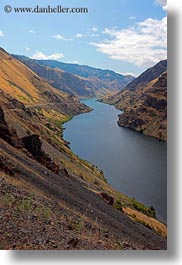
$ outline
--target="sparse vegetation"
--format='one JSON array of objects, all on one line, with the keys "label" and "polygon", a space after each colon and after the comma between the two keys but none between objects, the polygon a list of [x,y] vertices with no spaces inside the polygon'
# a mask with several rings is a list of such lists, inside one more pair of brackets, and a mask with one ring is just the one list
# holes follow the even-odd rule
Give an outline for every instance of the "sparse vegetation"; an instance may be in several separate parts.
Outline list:
[{"label": "sparse vegetation", "polygon": [[70,219],[72,220],[68,220],[68,224],[69,228],[74,230],[79,233],[81,232],[84,227],[84,223],[83,220],[79,219],[78,220]]},{"label": "sparse vegetation", "polygon": [[4,206],[9,207],[13,207],[14,211],[18,212],[16,213],[29,214],[35,214],[41,218],[48,219],[50,218],[52,214],[50,209],[40,204],[35,204],[34,201],[33,197],[17,197],[10,193],[3,195],[0,200],[0,201]]},{"label": "sparse vegetation", "polygon": [[114,205],[113,205],[115,209],[116,209],[122,212],[123,211],[122,208],[122,204],[120,200],[116,200],[114,203]]},{"label": "sparse vegetation", "polygon": [[62,120],[56,120],[55,123],[57,127],[62,127],[63,124],[71,120],[72,118],[72,116],[70,116],[66,115]]},{"label": "sparse vegetation", "polygon": [[20,199],[17,199],[15,205],[15,209],[16,207],[17,211],[24,213],[24,214],[28,212],[32,211],[32,200],[29,198],[24,198]]},{"label": "sparse vegetation", "polygon": [[168,236],[167,235],[167,229],[166,225],[159,222],[159,221],[152,217],[148,216],[145,214],[136,210],[134,210],[130,208],[123,208],[124,213],[125,213],[129,216],[134,220],[139,223],[140,223],[145,226],[149,228],[149,229],[154,231],[160,235],[164,237]]},{"label": "sparse vegetation", "polygon": [[147,207],[141,203],[136,201],[133,197],[132,202],[132,204],[133,208],[147,215],[148,216],[155,218],[156,218],[156,211],[153,206]]},{"label": "sparse vegetation", "polygon": [[0,199],[3,205],[4,204],[6,206],[11,207],[15,199],[13,195],[11,194],[7,194],[3,195]]},{"label": "sparse vegetation", "polygon": [[116,250],[123,250],[124,249],[124,245],[123,242],[119,241],[116,243]]},{"label": "sparse vegetation", "polygon": [[52,214],[51,210],[48,208],[41,205],[37,206],[36,206],[34,211],[35,211],[36,214],[38,214],[38,216],[42,217],[44,219],[50,219]]}]

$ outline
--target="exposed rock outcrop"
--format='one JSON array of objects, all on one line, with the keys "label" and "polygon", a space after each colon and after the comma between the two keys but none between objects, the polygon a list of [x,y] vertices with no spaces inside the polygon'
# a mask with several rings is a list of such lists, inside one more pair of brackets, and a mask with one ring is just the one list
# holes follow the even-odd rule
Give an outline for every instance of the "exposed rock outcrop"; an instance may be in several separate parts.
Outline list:
[{"label": "exposed rock outcrop", "polygon": [[21,146],[20,142],[17,136],[15,129],[11,128],[9,128],[5,120],[4,113],[3,109],[2,109],[0,105],[0,138],[4,139],[6,141],[13,146],[16,146],[14,147],[20,148]]},{"label": "exposed rock outcrop", "polygon": [[167,141],[167,71],[167,60],[163,60],[153,67],[147,70],[129,84],[127,86],[124,90],[119,93],[115,95],[104,98],[102,101],[110,104],[114,104],[117,108],[122,110],[123,112],[119,117],[118,125],[124,127],[132,129],[143,133],[150,136],[157,138],[157,139]]},{"label": "exposed rock outcrop", "polygon": [[[135,130],[154,137],[160,140],[167,140],[167,73],[165,72],[158,78],[154,81],[151,81],[146,87],[138,88],[135,99],[133,94],[130,96],[134,98],[133,102],[124,108],[124,111],[119,117],[118,125],[121,126],[133,129]],[[127,99],[123,100],[123,104],[126,104],[126,100]]]},{"label": "exposed rock outcrop", "polygon": [[57,174],[59,173],[59,165],[52,160],[42,149],[42,141],[41,141],[39,136],[37,135],[30,135],[25,137],[24,137],[21,139],[24,146],[32,155],[36,160],[45,166],[52,171]]},{"label": "exposed rock outcrop", "polygon": [[114,198],[105,192],[101,192],[100,194],[102,198],[103,198],[106,203],[112,206],[113,206],[114,202]]}]

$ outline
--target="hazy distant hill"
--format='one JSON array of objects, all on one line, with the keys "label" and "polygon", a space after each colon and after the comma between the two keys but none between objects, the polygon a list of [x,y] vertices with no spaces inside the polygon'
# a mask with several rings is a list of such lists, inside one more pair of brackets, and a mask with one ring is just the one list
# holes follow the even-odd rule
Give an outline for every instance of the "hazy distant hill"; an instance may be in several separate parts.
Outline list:
[{"label": "hazy distant hill", "polygon": [[134,79],[134,77],[130,75],[125,75],[127,76],[122,75],[110,70],[104,70],[96,68],[91,67],[86,65],[72,64],[64,63],[56,61],[50,60],[37,60],[38,63],[42,65],[50,66],[52,68],[58,68],[63,70],[69,73],[75,74],[83,77],[88,78],[96,77],[100,79],[105,82],[113,82],[111,81],[123,82],[123,86],[124,85]]},{"label": "hazy distant hill", "polygon": [[167,138],[167,60],[163,60],[143,73],[133,81],[127,85],[124,90],[112,96],[105,97],[101,100],[110,104],[114,104],[117,108],[125,111],[119,117],[118,125],[132,129],[154,137],[159,139],[166,140]]},{"label": "hazy distant hill", "polygon": [[130,82],[135,78],[131,76],[125,76],[121,75],[109,70],[102,70],[87,66],[75,64],[70,64],[49,60],[35,60],[28,58],[24,56],[14,55],[14,57],[21,61],[35,72],[40,76],[45,79],[53,86],[58,89],[67,93],[75,95],[81,97],[97,97],[102,96],[106,94],[120,91]]}]

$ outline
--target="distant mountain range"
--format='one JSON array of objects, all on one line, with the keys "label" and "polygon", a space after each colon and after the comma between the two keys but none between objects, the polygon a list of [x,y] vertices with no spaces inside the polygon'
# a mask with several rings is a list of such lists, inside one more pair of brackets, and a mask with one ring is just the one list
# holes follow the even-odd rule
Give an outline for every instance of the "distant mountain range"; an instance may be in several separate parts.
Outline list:
[{"label": "distant mountain range", "polygon": [[101,99],[101,101],[111,104],[113,104],[119,109],[123,110],[123,113],[119,117],[118,125],[125,127],[130,128],[161,140],[167,140],[167,60],[163,60],[147,70],[134,80],[130,83],[120,92],[112,96],[107,96]]},{"label": "distant mountain range", "polygon": [[12,55],[17,59],[23,63],[36,73],[43,78],[50,84],[54,87],[60,90],[69,94],[77,96],[81,98],[99,97],[108,94],[115,92],[121,91],[126,85],[135,79],[133,76],[127,75],[125,76],[114,72],[114,71],[98,69],[89,66],[83,65],[63,63],[61,62],[49,60],[37,60],[31,59],[27,57],[19,55]]}]

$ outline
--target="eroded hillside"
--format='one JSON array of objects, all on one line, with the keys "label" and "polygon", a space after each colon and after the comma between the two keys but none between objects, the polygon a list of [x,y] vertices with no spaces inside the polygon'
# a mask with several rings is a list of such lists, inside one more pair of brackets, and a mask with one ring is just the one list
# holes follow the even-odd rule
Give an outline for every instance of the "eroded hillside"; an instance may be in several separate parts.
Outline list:
[{"label": "eroded hillside", "polygon": [[83,98],[100,97],[109,93],[114,92],[116,93],[122,89],[130,82],[135,78],[131,76],[126,76],[107,70],[98,69],[91,67],[83,65],[63,63],[62,62],[47,60],[36,60],[32,59],[22,56],[14,55],[14,57],[18,59],[44,79],[50,84],[57,89],[67,93],[73,95]]},{"label": "eroded hillside", "polygon": [[120,92],[115,95],[103,98],[102,101],[110,104],[114,104],[117,108],[123,111],[123,112],[119,117],[118,125],[124,127],[133,129],[137,131],[156,138],[160,140],[167,141],[167,71],[166,73],[167,61],[165,60],[159,63],[146,71],[128,85],[124,90]]}]

